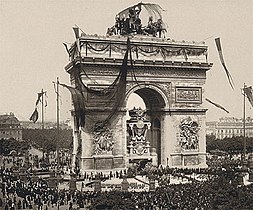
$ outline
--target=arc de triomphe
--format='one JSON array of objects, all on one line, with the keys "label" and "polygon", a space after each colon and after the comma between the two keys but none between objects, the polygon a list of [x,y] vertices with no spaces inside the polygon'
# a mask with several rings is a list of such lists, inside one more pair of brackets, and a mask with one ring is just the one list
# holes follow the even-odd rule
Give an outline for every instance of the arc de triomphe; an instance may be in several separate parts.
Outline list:
[{"label": "arc de triomphe", "polygon": [[[93,122],[108,114],[110,110],[103,102],[103,97],[94,97],[86,93],[87,111],[86,116],[87,122],[83,128],[74,130],[74,146],[73,155],[79,157],[79,163],[81,170],[94,170],[124,168],[135,161],[144,160],[150,161],[155,165],[160,164],[172,167],[206,167],[206,138],[205,125],[207,109],[203,105],[204,86],[206,78],[206,73],[213,65],[207,61],[208,46],[203,43],[170,40],[153,37],[136,36],[130,38],[134,77],[131,73],[127,75],[124,101],[111,125],[101,133],[91,132],[89,118]],[[88,35],[83,33],[70,48],[70,61],[65,68],[70,75],[71,86],[76,86],[73,76],[80,66],[84,69],[79,75],[83,83],[91,88],[98,89],[109,86],[117,76],[126,50],[127,42],[127,37],[121,36],[106,36]],[[143,100],[146,106],[145,115],[138,117],[138,109],[135,110],[135,118],[128,120],[126,104],[131,93],[137,93]],[[131,141],[131,136],[135,131],[138,136]],[[106,141],[107,146],[101,146],[101,141]],[[137,130],[129,133],[129,128]],[[77,146],[81,144],[78,155]],[[145,137],[141,138],[145,129]],[[138,140],[143,142],[138,144]]]}]

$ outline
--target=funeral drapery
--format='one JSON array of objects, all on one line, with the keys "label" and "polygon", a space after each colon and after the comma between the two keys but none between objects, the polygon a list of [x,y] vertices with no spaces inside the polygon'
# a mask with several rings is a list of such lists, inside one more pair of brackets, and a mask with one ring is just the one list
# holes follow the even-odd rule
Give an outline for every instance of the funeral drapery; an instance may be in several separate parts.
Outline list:
[{"label": "funeral drapery", "polygon": [[[123,104],[125,98],[126,86],[126,81],[128,70],[128,58],[131,53],[130,42],[129,37],[127,40],[127,47],[119,73],[113,82],[107,87],[101,89],[97,89],[89,87],[82,81],[81,75],[83,74],[88,78],[86,79],[91,79],[86,72],[84,66],[81,61],[77,69],[73,72],[73,76],[75,81],[75,87],[71,87],[63,84],[70,92],[72,96],[73,103],[75,115],[76,124],[77,128],[84,127],[86,119],[85,117],[89,111],[88,112],[87,105],[87,99],[85,98],[86,94],[93,95],[99,97],[103,97],[104,101],[103,107],[110,107],[110,112],[106,118],[94,123],[93,128],[94,129],[100,128],[111,123],[114,118],[117,114],[120,108]],[[132,61],[130,63],[132,66]],[[131,54],[130,59],[131,61]]]}]

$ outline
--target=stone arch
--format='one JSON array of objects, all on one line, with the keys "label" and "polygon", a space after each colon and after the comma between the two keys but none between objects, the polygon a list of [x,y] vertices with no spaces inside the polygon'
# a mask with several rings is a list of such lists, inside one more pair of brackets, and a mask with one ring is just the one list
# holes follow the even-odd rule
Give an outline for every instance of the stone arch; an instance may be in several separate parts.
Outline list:
[{"label": "stone arch", "polygon": [[[125,102],[125,106],[129,98],[129,97],[132,93],[136,93],[137,94],[143,99],[145,104],[146,104],[147,108],[151,108],[150,99],[151,98],[150,95],[153,96],[155,96],[156,102],[160,102],[160,106],[161,108],[165,108],[169,107],[169,105],[168,94],[167,96],[164,90],[163,90],[158,86],[151,84],[137,84],[132,87],[126,92]],[[148,95],[150,96],[148,97],[144,97]]]}]

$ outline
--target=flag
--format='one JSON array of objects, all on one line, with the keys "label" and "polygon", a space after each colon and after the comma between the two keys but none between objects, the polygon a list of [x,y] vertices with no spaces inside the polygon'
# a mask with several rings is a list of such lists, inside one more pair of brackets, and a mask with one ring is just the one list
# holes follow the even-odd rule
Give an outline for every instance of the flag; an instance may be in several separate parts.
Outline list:
[{"label": "flag", "polygon": [[36,107],[40,101],[40,98],[43,96],[44,92],[43,91],[40,93],[38,93],[38,97],[35,104],[36,104]]},{"label": "flag", "polygon": [[206,98],[206,102],[207,101],[217,107],[225,111],[225,112],[229,113],[229,111],[227,110],[222,106],[218,104],[213,102],[210,100]]},{"label": "flag", "polygon": [[[43,91],[43,88],[40,93],[37,94],[37,99],[35,103],[35,109],[30,118],[28,119],[34,122],[35,123],[38,119],[38,112],[37,108],[40,101],[41,103],[41,96],[42,98],[44,93],[46,96],[46,91]],[[46,101],[45,107],[47,106],[47,102]]]},{"label": "flag", "polygon": [[43,92],[43,88],[39,94],[38,92],[38,97],[35,104],[37,106],[40,101],[40,99],[43,95],[44,93],[46,96],[46,91]]},{"label": "flag", "polygon": [[221,45],[220,38],[215,38],[215,40],[217,48],[219,55],[220,60],[223,66],[228,79],[229,83],[232,88],[233,90],[234,88],[234,83],[232,77],[225,64],[224,58],[223,57]]},{"label": "flag", "polygon": [[74,34],[75,32],[76,42],[75,40],[76,48],[77,52],[79,56],[81,56],[80,52],[81,54],[81,50],[79,40],[79,27],[75,26],[74,28],[73,26]]},{"label": "flag", "polygon": [[78,56],[81,56],[81,49],[80,45],[79,38],[78,38],[75,43],[76,43],[76,48]]},{"label": "flag", "polygon": [[38,112],[36,107],[30,118],[29,119],[29,120],[34,122],[35,123],[38,119]]},{"label": "flag", "polygon": [[73,28],[75,35],[76,39],[80,38],[79,37],[79,28],[77,27],[73,27]]},{"label": "flag", "polygon": [[64,84],[59,84],[61,85],[69,90],[71,94],[74,108],[75,113],[76,125],[77,128],[82,127],[84,127],[85,123],[85,107],[84,98],[82,94],[82,92],[75,88]]},{"label": "flag", "polygon": [[64,45],[69,57],[71,57],[71,56],[70,52],[66,43],[63,43],[63,45]]},{"label": "flag", "polygon": [[253,93],[252,86],[248,86],[250,87],[244,87],[244,89],[243,89],[245,94],[246,94],[247,97],[249,101],[253,108]]}]

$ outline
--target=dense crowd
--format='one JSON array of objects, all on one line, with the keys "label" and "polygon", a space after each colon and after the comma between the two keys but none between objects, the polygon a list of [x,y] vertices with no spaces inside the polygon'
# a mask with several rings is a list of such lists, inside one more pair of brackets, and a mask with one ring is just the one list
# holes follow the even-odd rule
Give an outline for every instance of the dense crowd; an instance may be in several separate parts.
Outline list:
[{"label": "dense crowd", "polygon": [[[155,167],[151,165],[146,165],[145,169],[139,170],[130,167],[128,170],[112,171],[108,173],[85,173],[80,177],[82,180],[91,181],[99,177],[102,182],[108,179],[112,179],[126,177],[133,177],[137,174],[158,180],[159,186],[152,191],[146,191],[138,192],[136,191],[126,192],[118,190],[114,190],[99,192],[79,190],[54,189],[49,187],[48,182],[41,178],[35,181],[31,177],[23,181],[13,170],[3,166],[0,171],[0,181],[1,185],[0,200],[0,209],[8,210],[23,209],[36,209],[40,210],[64,207],[64,209],[71,210],[83,208],[94,209],[163,209],[253,209],[253,184],[245,186],[238,181],[239,175],[248,172],[241,169],[237,162],[231,162],[215,168],[211,167],[202,169],[187,169],[163,167]],[[180,179],[187,179],[190,181],[185,184],[171,184],[169,177]],[[205,177],[201,181],[195,180],[196,175]],[[6,164],[12,160],[5,160]]]},{"label": "dense crowd", "polygon": [[1,186],[0,209],[10,210],[19,209],[36,209],[40,210],[45,209],[49,209],[55,207],[64,206],[62,205],[68,206],[68,209],[74,209],[74,206],[79,206],[79,208],[83,208],[87,204],[91,203],[91,200],[94,196],[94,192],[85,192],[64,190],[60,190],[58,191],[49,187],[46,181],[40,178],[38,181],[32,181],[32,179],[28,179],[27,181],[22,181],[17,177],[13,174],[12,170],[1,168],[1,179],[2,183]]},{"label": "dense crowd", "polygon": [[[109,209],[113,209],[111,205],[112,201],[110,200],[116,197],[120,197],[122,202],[123,200],[130,201],[135,205],[131,206],[128,201],[128,207],[121,207],[121,209],[181,209],[193,210],[200,209],[252,209],[253,207],[252,198],[253,200],[253,187],[252,185],[240,187],[239,188],[229,184],[225,184],[218,186],[215,180],[214,181],[183,184],[171,185],[167,187],[159,187],[153,192],[130,192],[121,192],[117,191],[109,192],[105,192],[96,195],[98,196],[94,198],[91,209],[99,209],[99,206],[105,206]],[[103,201],[100,197],[104,197]]]}]

